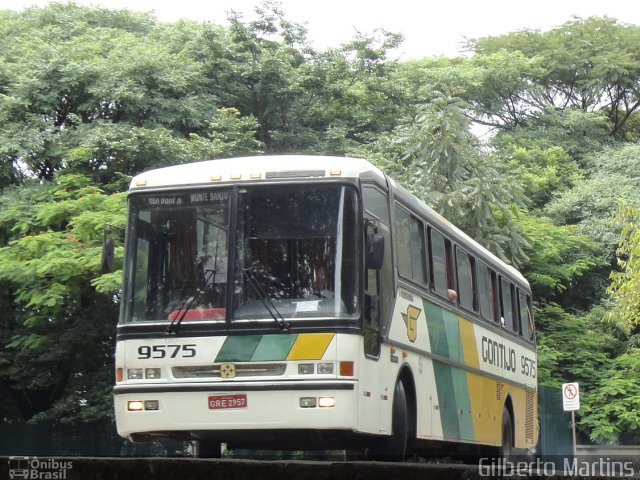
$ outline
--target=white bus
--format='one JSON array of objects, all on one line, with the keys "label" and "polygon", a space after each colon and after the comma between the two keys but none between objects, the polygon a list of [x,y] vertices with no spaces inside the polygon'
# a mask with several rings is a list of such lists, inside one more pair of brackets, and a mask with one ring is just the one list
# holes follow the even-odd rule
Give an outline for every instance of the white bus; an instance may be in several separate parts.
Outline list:
[{"label": "white bus", "polygon": [[130,189],[123,291],[116,350],[115,413],[119,434],[134,441],[170,438],[199,440],[201,455],[218,456],[221,442],[234,447],[307,450],[320,449],[368,450],[372,455],[398,459],[413,451],[451,453],[493,447],[505,453],[534,448],[538,438],[536,364],[530,287],[525,278],[459,230],[371,164],[361,159],[314,156],[266,156],[205,161],[148,171],[133,178]]}]

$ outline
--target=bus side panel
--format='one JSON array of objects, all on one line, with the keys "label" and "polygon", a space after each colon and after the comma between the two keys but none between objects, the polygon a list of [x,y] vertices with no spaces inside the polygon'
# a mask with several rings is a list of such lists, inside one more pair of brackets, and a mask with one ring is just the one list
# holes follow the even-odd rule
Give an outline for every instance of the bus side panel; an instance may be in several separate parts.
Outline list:
[{"label": "bus side panel", "polygon": [[[482,444],[499,445],[501,441],[502,413],[502,403],[497,394],[497,386],[499,382],[473,371],[467,371],[467,379],[474,434],[474,440]],[[461,341],[465,365],[473,368],[476,372],[481,369],[480,356],[477,349],[476,334],[473,322],[462,317],[458,317]]]},{"label": "bus side panel", "polygon": [[353,361],[355,366],[355,377],[358,381],[355,394],[356,402],[353,406],[353,411],[357,418],[356,423],[358,432],[363,433],[377,434],[381,432],[378,401],[380,388],[380,376],[378,360],[366,358],[364,352],[364,337],[360,335],[350,335],[342,334],[338,336],[337,361]]},{"label": "bus side panel", "polygon": [[[412,349],[429,352],[431,348],[424,307],[422,298],[403,289],[399,289],[389,331],[389,339],[395,345],[406,345],[407,349],[387,345],[383,345],[381,359],[384,363],[384,371],[385,387],[392,397],[399,371],[402,366],[409,368],[413,376],[416,390],[416,437],[424,439],[442,439],[442,424],[439,412],[438,393],[434,371],[434,362],[428,356],[415,353]],[[392,413],[392,398],[383,414],[390,420]]]},{"label": "bus side panel", "polygon": [[[494,332],[475,323],[474,328],[481,369],[494,375],[501,375],[502,381],[496,381],[496,396],[500,403],[500,410],[510,397],[513,408],[514,440],[515,448],[531,448],[536,446],[538,433],[537,408],[537,359],[533,344],[529,347],[522,343],[511,340],[505,331],[500,337]],[[497,418],[501,419],[502,412],[496,412]]]},{"label": "bus side panel", "polygon": [[503,390],[505,395],[509,395],[512,399],[514,410],[514,443],[516,448],[532,448],[536,446],[538,436],[537,403],[537,395],[534,390],[519,388],[513,385],[505,384]]},{"label": "bus side panel", "polygon": [[[536,433],[536,406],[535,379],[530,372],[526,374],[523,365],[536,360],[534,350],[508,339],[494,329],[484,327],[454,313],[433,302],[400,288],[389,333],[390,345],[384,345],[380,361],[384,361],[383,388],[392,392],[401,365],[409,366],[415,380],[417,411],[417,438],[468,442],[489,445],[500,445],[502,434],[502,418],[505,401],[510,397],[514,407],[515,443],[518,448],[533,446]],[[391,417],[390,406],[381,415]]]}]

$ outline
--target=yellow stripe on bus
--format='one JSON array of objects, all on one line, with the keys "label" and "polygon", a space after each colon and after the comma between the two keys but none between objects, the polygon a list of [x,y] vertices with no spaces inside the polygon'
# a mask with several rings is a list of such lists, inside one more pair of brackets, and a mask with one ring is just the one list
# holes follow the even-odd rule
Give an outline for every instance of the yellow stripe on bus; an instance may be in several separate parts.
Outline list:
[{"label": "yellow stripe on bus", "polygon": [[316,334],[299,334],[287,357],[287,360],[321,360],[329,344],[335,335],[331,333],[318,333]]},{"label": "yellow stripe on bus", "polygon": [[477,350],[477,346],[474,329],[474,326],[472,322],[461,317],[458,317],[460,339],[462,346],[462,350],[464,357],[464,363],[470,367],[479,369],[480,367],[479,358]]},{"label": "yellow stripe on bus", "polygon": [[[474,434],[474,440],[481,443],[496,444],[500,442],[501,426],[502,418],[496,419],[495,392],[496,386],[495,381],[471,372],[466,372],[469,400],[472,416],[472,422]],[[458,316],[460,340],[464,357],[463,361],[467,366],[478,369],[480,368],[479,358],[473,322]]]}]

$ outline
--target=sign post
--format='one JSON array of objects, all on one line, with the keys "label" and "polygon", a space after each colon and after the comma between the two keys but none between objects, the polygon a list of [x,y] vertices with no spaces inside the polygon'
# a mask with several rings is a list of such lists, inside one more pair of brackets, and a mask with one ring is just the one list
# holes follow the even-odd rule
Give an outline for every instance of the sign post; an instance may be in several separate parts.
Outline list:
[{"label": "sign post", "polygon": [[563,407],[564,411],[571,411],[573,439],[573,457],[576,458],[576,439],[575,416],[575,411],[580,409],[579,392],[579,384],[575,382],[573,383],[566,383],[562,385]]}]

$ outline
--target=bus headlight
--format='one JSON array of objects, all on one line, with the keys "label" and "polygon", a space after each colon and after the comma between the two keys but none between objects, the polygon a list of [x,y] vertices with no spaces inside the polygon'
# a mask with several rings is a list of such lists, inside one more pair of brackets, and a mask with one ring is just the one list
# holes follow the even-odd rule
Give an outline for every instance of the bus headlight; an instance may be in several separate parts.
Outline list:
[{"label": "bus headlight", "polygon": [[298,367],[298,374],[302,375],[306,375],[313,374],[314,372],[314,364],[299,364]]},{"label": "bus headlight", "polygon": [[130,379],[142,379],[143,377],[143,369],[141,368],[130,368],[132,369],[127,369],[127,378]]},{"label": "bus headlight", "polygon": [[336,403],[335,397],[319,397],[318,400],[318,406],[327,408],[330,407],[335,407]]},{"label": "bus headlight", "polygon": [[303,408],[312,408],[316,407],[316,398],[314,397],[301,397],[300,400],[300,407]]},{"label": "bus headlight", "polygon": [[334,364],[332,363],[319,363],[318,366],[318,374],[333,374],[334,372]]},{"label": "bus headlight", "polygon": [[127,410],[130,411],[140,411],[144,410],[144,402],[139,400],[134,400],[132,401],[128,401],[127,404]]},{"label": "bus headlight", "polygon": [[155,411],[159,410],[159,400],[131,400],[127,402],[127,411]]},{"label": "bus headlight", "polygon": [[148,379],[160,379],[161,377],[161,369],[159,368],[146,368],[145,371],[145,378]]}]

